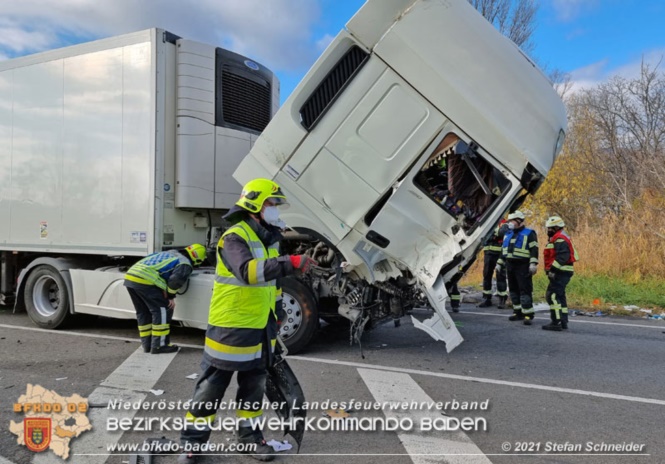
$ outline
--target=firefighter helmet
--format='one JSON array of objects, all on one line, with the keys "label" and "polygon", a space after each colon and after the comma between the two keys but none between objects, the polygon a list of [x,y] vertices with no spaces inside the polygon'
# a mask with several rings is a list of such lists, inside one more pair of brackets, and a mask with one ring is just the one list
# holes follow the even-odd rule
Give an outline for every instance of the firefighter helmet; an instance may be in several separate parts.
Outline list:
[{"label": "firefighter helmet", "polygon": [[561,227],[561,228],[565,227],[565,224],[562,218],[558,216],[553,216],[548,218],[546,222],[546,226],[547,228],[556,227]]},{"label": "firefighter helmet", "polygon": [[243,188],[240,198],[236,203],[236,205],[252,213],[260,213],[264,202],[269,198],[275,200],[276,204],[286,204],[286,198],[278,184],[268,179],[259,178],[249,181]]},{"label": "firefighter helmet", "polygon": [[185,249],[192,261],[193,265],[197,266],[202,264],[202,263],[206,258],[206,248],[200,244],[196,243],[189,246]]},{"label": "firefighter helmet", "polygon": [[507,221],[518,219],[524,221],[525,217],[524,213],[520,212],[522,211],[517,210],[510,214],[509,215],[507,219],[509,220]]}]

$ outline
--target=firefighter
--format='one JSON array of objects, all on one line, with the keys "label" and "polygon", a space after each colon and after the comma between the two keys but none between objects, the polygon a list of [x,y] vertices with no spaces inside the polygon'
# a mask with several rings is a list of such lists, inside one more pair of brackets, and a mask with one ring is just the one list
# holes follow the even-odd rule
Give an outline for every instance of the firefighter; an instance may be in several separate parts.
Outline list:
[{"label": "firefighter", "polygon": [[279,256],[280,230],[286,226],[279,217],[278,205],[286,205],[286,199],[277,183],[267,179],[255,179],[246,184],[237,203],[224,217],[232,226],[223,234],[218,243],[216,273],[211,302],[202,363],[202,374],[195,387],[191,407],[186,416],[189,421],[202,420],[208,427],[192,422],[181,432],[181,442],[185,450],[179,457],[179,463],[190,463],[196,460],[196,454],[188,451],[186,446],[206,443],[209,438],[217,409],[211,404],[222,399],[234,373],[238,381],[236,417],[238,421],[237,438],[239,443],[256,445],[256,449],[250,452],[252,457],[262,461],[271,461],[274,457],[273,450],[265,441],[258,424],[263,412],[261,408],[266,383],[267,369],[272,363],[278,328],[278,315],[281,311],[281,290],[278,285],[278,279],[299,272],[308,272],[316,262],[305,255]]},{"label": "firefighter", "polygon": [[548,241],[544,251],[544,265],[549,281],[546,293],[546,299],[550,307],[551,323],[543,326],[543,330],[560,331],[568,328],[568,310],[565,290],[573,275],[573,263],[578,261],[578,256],[570,238],[563,230],[565,224],[560,216],[551,216],[546,222]]},{"label": "firefighter", "polygon": [[126,273],[124,282],[137,313],[138,328],[143,349],[147,353],[158,354],[176,352],[179,346],[170,344],[170,324],[176,304],[175,300],[177,291],[187,282],[193,268],[201,265],[206,258],[206,248],[200,244],[192,244],[184,249],[167,251],[151,254],[132,266]]},{"label": "firefighter", "polygon": [[496,268],[497,293],[499,300],[498,308],[503,310],[506,306],[507,292],[506,273],[504,267],[497,268],[497,263],[501,255],[503,239],[508,228],[506,221],[502,218],[491,236],[487,238],[484,244],[483,287],[483,301],[477,306],[483,308],[492,306],[492,278]]},{"label": "firefighter", "polygon": [[534,230],[526,228],[524,223],[525,217],[521,211],[515,211],[508,216],[508,230],[505,235],[502,246],[502,254],[497,263],[497,272],[505,265],[510,293],[514,313],[509,317],[510,321],[523,320],[524,325],[532,325],[532,320],[534,316],[532,297],[533,288],[532,277],[537,272],[538,258],[538,246],[537,235]]},{"label": "firefighter", "polygon": [[454,313],[458,313],[460,308],[461,296],[460,292],[458,288],[457,281],[456,283],[451,284],[449,293],[450,297],[451,304],[451,308]]}]

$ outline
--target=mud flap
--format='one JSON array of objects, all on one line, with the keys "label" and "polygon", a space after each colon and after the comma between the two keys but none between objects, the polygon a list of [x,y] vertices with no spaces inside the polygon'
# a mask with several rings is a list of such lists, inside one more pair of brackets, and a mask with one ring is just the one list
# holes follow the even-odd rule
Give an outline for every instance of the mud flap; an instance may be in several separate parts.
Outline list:
[{"label": "mud flap", "polygon": [[447,352],[449,353],[464,340],[445,308],[445,302],[448,296],[441,276],[439,275],[431,288],[426,288],[428,299],[431,305],[434,310],[434,314],[431,318],[421,322],[411,316],[414,326],[424,331],[436,340],[445,342]]},{"label": "mud flap", "polygon": [[290,434],[297,443],[299,451],[304,433],[306,412],[303,406],[305,399],[303,391],[295,375],[285,359],[287,349],[278,335],[274,355],[274,364],[268,370],[265,395],[271,403],[278,403],[280,406],[276,411],[281,420],[294,422],[295,428],[287,427],[284,431],[284,435]]}]

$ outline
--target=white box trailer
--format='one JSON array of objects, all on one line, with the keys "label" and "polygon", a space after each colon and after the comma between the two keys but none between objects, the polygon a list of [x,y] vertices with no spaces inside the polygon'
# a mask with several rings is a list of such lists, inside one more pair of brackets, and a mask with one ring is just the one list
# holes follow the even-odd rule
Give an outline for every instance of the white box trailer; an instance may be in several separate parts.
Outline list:
[{"label": "white box trailer", "polygon": [[[279,84],[272,72],[252,60],[220,48],[180,38],[162,29],[152,29],[0,62],[0,252],[3,258],[0,272],[3,300],[17,292],[19,308],[26,302],[32,318],[45,327],[56,327],[68,311],[135,317],[124,289],[105,303],[89,290],[109,276],[93,270],[101,267],[114,268],[163,249],[180,248],[196,242],[208,243],[213,226],[221,224],[221,215],[213,212],[227,209],[236,202],[241,187],[231,175],[278,108]],[[206,303],[199,318],[207,318]],[[20,271],[19,286],[13,285]],[[115,277],[115,286],[122,287]]]},{"label": "white box trailer", "polygon": [[[291,352],[300,350],[314,337],[320,318],[332,323],[350,320],[352,336],[358,341],[364,330],[384,321],[396,320],[420,306],[434,310],[431,319],[413,322],[451,350],[463,340],[444,307],[448,287],[462,276],[501,217],[538,189],[561,149],[566,129],[566,108],[543,73],[515,45],[496,31],[466,0],[368,0],[340,32],[258,138],[233,175],[241,184],[257,176],[276,180],[286,193],[291,207],[281,215],[292,229],[287,235],[282,252],[309,254],[320,263],[314,273],[299,280],[287,279],[284,283],[284,303],[287,315],[280,332]],[[133,318],[134,313],[122,284],[121,267],[92,270],[70,264],[72,311]],[[195,151],[200,158],[181,159],[175,151],[175,173],[187,167],[192,173],[180,205],[176,178],[175,209],[183,208],[194,225],[201,210],[213,217],[231,204],[216,204],[218,196],[206,150]],[[179,300],[174,318],[189,326],[205,327],[213,275],[203,272],[192,277],[189,290]],[[186,145],[192,147],[212,138],[200,125],[188,127]],[[21,299],[29,303],[48,291],[38,288]],[[154,187],[155,198],[162,194],[158,185]]]}]

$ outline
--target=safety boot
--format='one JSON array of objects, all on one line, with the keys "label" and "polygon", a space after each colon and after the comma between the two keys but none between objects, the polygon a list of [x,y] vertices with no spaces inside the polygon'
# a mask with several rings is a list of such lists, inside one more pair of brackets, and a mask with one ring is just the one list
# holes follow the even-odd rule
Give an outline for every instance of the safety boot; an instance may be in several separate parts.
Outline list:
[{"label": "safety boot", "polygon": [[528,326],[532,325],[533,315],[526,315],[528,316],[524,316],[523,324]]},{"label": "safety boot", "polygon": [[493,306],[491,298],[491,296],[489,297],[485,297],[484,301],[479,304],[478,307],[480,308],[484,308]]},{"label": "safety boot", "polygon": [[521,310],[514,310],[514,313],[509,318],[510,321],[515,321],[524,320],[524,314],[522,314]]},{"label": "safety boot", "polygon": [[544,330],[553,331],[560,331],[562,330],[562,326],[561,321],[555,320],[553,321],[552,321],[548,324],[542,326],[543,331]]},{"label": "safety boot", "polygon": [[452,311],[455,313],[459,313],[459,306],[451,306]]},{"label": "safety boot", "polygon": [[158,347],[152,347],[150,352],[152,353],[150,354],[161,354],[177,352],[179,350],[179,346],[174,344],[169,344],[171,345],[166,345]]},{"label": "safety boot", "polygon": [[506,303],[507,299],[507,297],[505,296],[500,296],[499,298],[499,302],[497,306],[498,309],[506,309],[507,307]]}]

